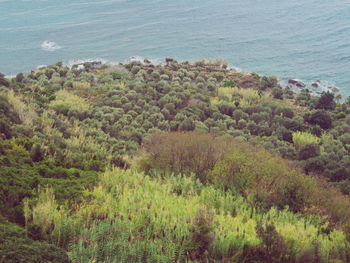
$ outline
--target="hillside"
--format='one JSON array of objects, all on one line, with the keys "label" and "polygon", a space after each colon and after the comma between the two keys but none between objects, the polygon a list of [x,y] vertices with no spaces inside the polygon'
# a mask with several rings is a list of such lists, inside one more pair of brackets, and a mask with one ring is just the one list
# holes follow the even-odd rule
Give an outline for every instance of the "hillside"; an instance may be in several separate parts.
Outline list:
[{"label": "hillside", "polygon": [[[0,214],[3,240],[0,244],[0,262],[174,262],[350,262],[350,99],[341,104],[332,92],[323,92],[319,98],[304,89],[296,93],[293,86],[282,88],[275,77],[260,76],[255,73],[240,73],[229,69],[221,60],[213,61],[181,62],[168,58],[163,65],[153,65],[147,61],[114,66],[97,63],[86,63],[69,68],[59,63],[8,79],[0,74]],[[14,240],[22,245],[9,245]]]}]

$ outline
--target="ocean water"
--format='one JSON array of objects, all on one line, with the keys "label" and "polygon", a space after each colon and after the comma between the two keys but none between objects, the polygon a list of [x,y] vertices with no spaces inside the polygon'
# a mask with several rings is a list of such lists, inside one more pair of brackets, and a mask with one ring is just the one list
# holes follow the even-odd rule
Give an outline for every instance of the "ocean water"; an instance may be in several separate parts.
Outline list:
[{"label": "ocean water", "polygon": [[157,60],[161,60],[168,56],[181,60],[210,59],[223,58],[232,65],[247,71],[253,71],[263,74],[279,76],[283,79],[296,78],[310,84],[317,79],[328,85],[338,86],[344,98],[350,95],[350,0],[288,0],[190,0],[58,0],[0,0],[0,72],[11,75],[21,72],[28,72],[40,65],[46,65],[61,61],[68,64],[80,60],[102,60],[106,62],[123,62],[134,55]]}]

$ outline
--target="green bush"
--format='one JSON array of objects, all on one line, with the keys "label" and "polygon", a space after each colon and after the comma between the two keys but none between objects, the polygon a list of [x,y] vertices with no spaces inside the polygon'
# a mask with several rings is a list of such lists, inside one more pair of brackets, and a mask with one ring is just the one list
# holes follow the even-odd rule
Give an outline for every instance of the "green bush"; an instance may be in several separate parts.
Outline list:
[{"label": "green bush", "polygon": [[331,92],[327,91],[328,92],[323,92],[317,102],[316,107],[317,109],[332,110],[335,108],[336,104],[334,100],[335,95]]},{"label": "green bush", "polygon": [[256,262],[279,263],[296,263],[296,256],[293,250],[293,244],[292,242],[288,244],[276,230],[275,226],[270,223],[266,223],[264,226],[261,222],[256,225],[257,234],[262,243],[255,247],[250,247],[246,246],[243,251],[243,254],[241,258],[241,262]]},{"label": "green bush", "polygon": [[283,89],[279,86],[277,86],[272,89],[272,94],[275,99],[283,99]]},{"label": "green bush", "polygon": [[317,157],[320,153],[320,147],[318,144],[314,143],[310,144],[308,144],[301,147],[298,153],[298,159],[301,160],[306,160],[310,158]]},{"label": "green bush", "polygon": [[45,263],[49,262],[56,263],[67,263],[71,262],[68,257],[68,256],[64,250],[53,245],[45,242],[34,241],[28,238],[25,230],[2,219],[0,219],[0,262],[7,263],[23,262],[34,263]]},{"label": "green bush", "polygon": [[196,213],[193,223],[189,230],[189,234],[188,238],[185,243],[185,246],[188,251],[191,251],[191,253],[197,260],[201,258],[203,259],[208,257],[210,250],[215,238],[214,224],[213,219],[213,212],[202,209],[199,209]]}]

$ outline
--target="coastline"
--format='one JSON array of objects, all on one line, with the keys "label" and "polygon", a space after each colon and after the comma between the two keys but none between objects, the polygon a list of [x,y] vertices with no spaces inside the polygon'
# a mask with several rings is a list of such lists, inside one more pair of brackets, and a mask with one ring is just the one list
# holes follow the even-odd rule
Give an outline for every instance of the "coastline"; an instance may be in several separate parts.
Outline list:
[{"label": "coastline", "polygon": [[[308,89],[312,95],[316,96],[320,96],[324,92],[329,91],[335,94],[339,94],[343,96],[346,93],[342,89],[336,86],[332,83],[325,80],[317,80],[309,81],[297,78],[297,76],[290,77],[284,76],[275,76],[277,79],[280,86],[284,88],[288,87],[297,93],[304,89]],[[139,62],[143,64],[162,65],[166,65],[166,58],[152,58],[140,56],[132,56],[128,58],[120,61],[111,61],[106,59],[98,58],[77,59],[73,59],[63,63],[64,66],[71,68],[75,65],[81,66],[85,63],[89,63],[104,64],[111,66],[122,64],[123,65],[134,62]],[[237,73],[250,74],[254,72],[250,70],[241,68],[231,64],[227,64],[227,69]],[[224,61],[223,59],[219,58],[214,60],[210,59],[196,59],[188,62],[193,63],[199,61]],[[30,70],[28,73],[33,70],[34,70],[46,67],[50,65],[39,65],[34,69]],[[17,76],[12,74],[11,75],[7,75],[4,77],[11,79]],[[176,57],[171,59],[173,59],[179,62],[185,61],[186,60],[178,59]],[[256,72],[258,74],[262,76],[269,76],[262,73]],[[225,61],[226,64],[230,62]]]}]

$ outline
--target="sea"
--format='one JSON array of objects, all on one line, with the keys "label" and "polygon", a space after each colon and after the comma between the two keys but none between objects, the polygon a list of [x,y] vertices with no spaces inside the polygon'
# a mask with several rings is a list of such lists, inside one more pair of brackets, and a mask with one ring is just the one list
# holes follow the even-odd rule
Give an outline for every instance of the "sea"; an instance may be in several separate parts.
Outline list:
[{"label": "sea", "polygon": [[343,98],[350,95],[350,0],[344,0],[157,0],[0,0],[0,72],[8,76],[22,72],[26,73],[39,66],[52,64],[61,61],[67,65],[71,65],[84,61],[101,61],[107,63],[124,63],[130,60],[147,58],[155,62],[161,62],[166,57],[172,57],[178,60],[223,59],[228,61],[231,67],[244,71],[277,76],[282,82],[292,78],[301,80],[309,86],[318,79],[322,84],[320,88],[338,87]]}]

